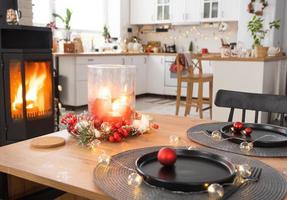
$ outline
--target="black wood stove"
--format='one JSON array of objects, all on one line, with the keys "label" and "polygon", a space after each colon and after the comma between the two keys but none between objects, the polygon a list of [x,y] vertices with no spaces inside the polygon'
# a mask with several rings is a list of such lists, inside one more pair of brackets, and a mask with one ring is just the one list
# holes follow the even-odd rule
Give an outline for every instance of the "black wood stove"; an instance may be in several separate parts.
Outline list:
[{"label": "black wood stove", "polygon": [[53,132],[55,129],[55,115],[54,96],[55,98],[52,52],[52,34],[51,29],[42,27],[25,26],[17,25],[7,25],[6,20],[6,13],[7,9],[18,10],[17,0],[0,0],[0,78],[0,125],[1,129],[0,138],[0,145],[3,145],[23,140]]},{"label": "black wood stove", "polygon": [[[57,84],[57,73],[53,70],[52,47],[52,33],[49,28],[17,25],[8,25],[6,22],[6,15],[7,9],[18,10],[17,0],[0,0],[0,146],[54,132],[57,125],[59,110],[56,104],[58,93],[53,86]],[[9,199],[7,179],[5,174],[0,173],[0,199]],[[58,191],[52,192],[49,188],[43,192],[38,193],[26,199],[47,199],[47,194],[50,197],[56,197],[64,192]]]},{"label": "black wood stove", "polygon": [[2,132],[0,138],[1,145],[15,142],[41,135],[53,132],[55,128],[54,111],[54,90],[53,71],[51,47],[52,41],[52,34],[50,29],[46,28],[23,26],[2,25],[0,28],[0,59],[1,69],[0,86],[1,84],[0,94],[1,108],[0,106],[1,130]]}]

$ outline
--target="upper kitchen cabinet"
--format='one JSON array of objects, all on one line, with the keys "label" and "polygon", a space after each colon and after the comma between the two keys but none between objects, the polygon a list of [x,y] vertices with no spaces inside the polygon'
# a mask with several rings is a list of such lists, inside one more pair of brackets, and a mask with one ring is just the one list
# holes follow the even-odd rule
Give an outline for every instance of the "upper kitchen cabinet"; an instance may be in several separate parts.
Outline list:
[{"label": "upper kitchen cabinet", "polygon": [[171,0],[144,0],[146,1],[138,0],[130,0],[130,24],[134,25],[149,24],[153,24],[170,23],[171,19]]},{"label": "upper kitchen cabinet", "polygon": [[201,21],[205,21],[209,22],[212,21],[216,21],[220,20],[219,14],[220,10],[219,3],[220,0],[201,0],[202,6],[202,17]]},{"label": "upper kitchen cabinet", "polygon": [[219,0],[221,1],[220,7],[221,7],[220,16],[222,21],[238,21],[239,19],[240,4],[240,0]]},{"label": "upper kitchen cabinet", "polygon": [[172,0],[172,24],[177,25],[192,24],[196,24],[200,22],[200,15],[201,1],[203,0]]},{"label": "upper kitchen cabinet", "polygon": [[156,0],[156,23],[170,23],[171,19],[171,0]]},{"label": "upper kitchen cabinet", "polygon": [[239,12],[240,0],[201,0],[201,11],[202,9],[201,17],[201,21],[204,22],[226,21],[238,21],[239,16]]},{"label": "upper kitchen cabinet", "polygon": [[130,0],[130,24],[135,24],[133,25],[142,24],[152,24],[156,23],[156,8],[155,10],[156,2],[158,0],[144,0],[146,1],[140,0]]}]

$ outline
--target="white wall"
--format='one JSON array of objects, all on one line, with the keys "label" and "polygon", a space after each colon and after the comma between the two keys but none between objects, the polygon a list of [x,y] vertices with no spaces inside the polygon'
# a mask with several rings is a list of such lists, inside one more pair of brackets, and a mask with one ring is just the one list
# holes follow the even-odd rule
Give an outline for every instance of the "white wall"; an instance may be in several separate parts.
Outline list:
[{"label": "white wall", "polygon": [[129,0],[107,0],[107,9],[108,15],[107,20],[107,24],[113,37],[124,38],[126,35],[127,29],[129,26]]},{"label": "white wall", "polygon": [[32,0],[18,0],[18,8],[21,10],[22,14],[22,18],[20,20],[20,24],[23,25],[32,25],[33,12],[32,11]]},{"label": "white wall", "polygon": [[130,1],[128,0],[120,0],[121,2],[121,16],[120,21],[121,25],[120,30],[121,28],[120,33],[120,38],[126,38],[127,34],[127,28],[130,27],[130,12],[129,14],[130,8]]},{"label": "white wall", "polygon": [[[250,20],[254,16],[246,11],[248,3],[251,1],[249,0],[241,0],[240,10],[241,10],[239,18],[238,31],[238,41],[240,41],[244,43],[246,48],[251,48],[253,41],[251,37],[251,33],[247,30],[247,25]],[[264,13],[263,18],[265,19],[265,23],[267,26],[270,21],[274,21],[276,19],[284,19],[284,4],[285,0],[268,0],[268,6],[264,9]],[[264,42],[263,40],[263,45],[270,46],[282,46],[282,35],[283,33],[281,28],[279,31],[275,30],[270,31],[266,36]]]},{"label": "white wall", "polygon": [[287,52],[287,3],[285,0],[285,6],[284,11],[285,9],[285,15],[284,20],[286,21],[284,21],[282,29],[283,29],[283,48],[284,52]]}]

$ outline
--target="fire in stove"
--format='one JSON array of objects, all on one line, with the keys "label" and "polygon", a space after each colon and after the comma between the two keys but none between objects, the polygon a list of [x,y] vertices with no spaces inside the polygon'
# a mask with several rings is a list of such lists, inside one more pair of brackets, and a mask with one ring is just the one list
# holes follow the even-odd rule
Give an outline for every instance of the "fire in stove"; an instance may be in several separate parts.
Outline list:
[{"label": "fire in stove", "polygon": [[25,99],[24,97],[20,63],[14,62],[11,67],[10,73],[11,89],[10,87],[11,95],[11,110],[13,119],[22,119],[24,114],[23,108],[25,104],[27,118],[34,118],[39,117],[46,116],[52,113],[52,81],[51,72],[49,72],[50,68],[50,62],[32,62],[24,61],[25,77]]}]

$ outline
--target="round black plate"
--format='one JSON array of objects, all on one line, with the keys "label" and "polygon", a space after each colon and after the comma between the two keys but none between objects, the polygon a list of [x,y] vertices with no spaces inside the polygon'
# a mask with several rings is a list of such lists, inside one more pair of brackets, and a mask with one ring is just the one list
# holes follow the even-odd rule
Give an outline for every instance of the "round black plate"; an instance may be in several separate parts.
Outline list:
[{"label": "round black plate", "polygon": [[[255,141],[253,145],[257,147],[275,147],[286,146],[287,144],[287,129],[282,127],[272,125],[262,124],[245,123],[243,127],[249,127],[253,129],[253,131],[249,137],[246,137],[239,133],[240,134],[233,134],[230,130],[233,124],[229,124],[222,127],[221,130],[222,133],[224,138],[230,138],[230,141],[240,144],[242,141],[247,140],[248,142],[252,142]],[[269,137],[259,138],[265,135],[271,135],[274,137]]]},{"label": "round black plate", "polygon": [[235,176],[235,168],[233,164],[225,158],[221,156],[207,152],[195,150],[176,149],[177,158],[176,163],[171,167],[166,167],[160,164],[157,159],[157,155],[158,151],[146,154],[142,156],[136,160],[136,169],[140,175],[142,175],[144,179],[148,184],[159,187],[174,191],[182,191],[187,192],[207,190],[208,184],[217,183],[221,184],[226,183],[232,182]]}]

